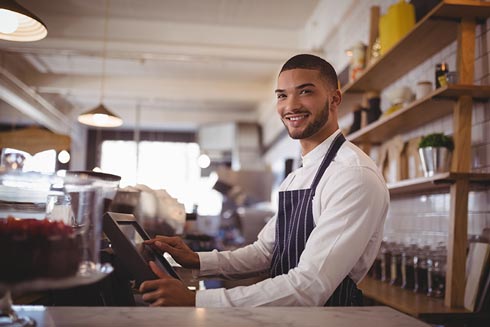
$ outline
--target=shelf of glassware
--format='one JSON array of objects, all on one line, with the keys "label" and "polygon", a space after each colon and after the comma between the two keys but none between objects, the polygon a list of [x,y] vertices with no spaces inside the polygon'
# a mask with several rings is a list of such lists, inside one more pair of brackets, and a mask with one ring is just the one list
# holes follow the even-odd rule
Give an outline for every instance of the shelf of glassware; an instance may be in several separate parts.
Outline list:
[{"label": "shelf of glassware", "polygon": [[417,293],[390,284],[367,276],[361,282],[358,286],[362,291],[365,297],[373,300],[378,303],[389,306],[395,309],[428,322],[439,323],[450,318],[467,319],[473,316],[478,315],[463,308],[451,308],[444,305],[443,299],[430,297],[425,294]]}]

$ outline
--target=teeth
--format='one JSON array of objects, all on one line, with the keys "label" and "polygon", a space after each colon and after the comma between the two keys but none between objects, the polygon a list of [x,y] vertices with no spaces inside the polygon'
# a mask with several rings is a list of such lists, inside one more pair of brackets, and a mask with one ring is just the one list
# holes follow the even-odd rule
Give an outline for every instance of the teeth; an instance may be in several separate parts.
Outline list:
[{"label": "teeth", "polygon": [[306,117],[306,114],[305,116],[301,116],[289,117],[287,119],[292,121],[296,121],[302,119]]}]

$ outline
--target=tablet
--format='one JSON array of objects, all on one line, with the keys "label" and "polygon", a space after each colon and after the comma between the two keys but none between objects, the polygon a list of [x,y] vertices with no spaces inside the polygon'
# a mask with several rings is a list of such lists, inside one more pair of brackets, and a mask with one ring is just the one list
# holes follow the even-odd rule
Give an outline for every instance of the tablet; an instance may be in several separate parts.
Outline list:
[{"label": "tablet", "polygon": [[144,240],[150,240],[149,236],[139,224],[132,214],[127,214],[108,212],[103,216],[103,230],[111,242],[111,245],[116,255],[120,259],[124,266],[134,279],[138,287],[143,281],[147,280],[158,279],[149,266],[149,261],[154,261],[160,269],[176,279],[180,279],[176,272],[164,257],[151,247],[143,243]]}]

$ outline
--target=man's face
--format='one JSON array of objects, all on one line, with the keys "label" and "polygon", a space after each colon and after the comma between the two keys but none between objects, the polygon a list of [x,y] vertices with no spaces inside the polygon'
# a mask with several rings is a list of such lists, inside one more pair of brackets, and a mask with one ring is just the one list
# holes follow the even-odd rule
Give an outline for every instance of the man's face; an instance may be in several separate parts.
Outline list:
[{"label": "man's face", "polygon": [[325,81],[320,77],[320,73],[316,70],[302,69],[294,69],[285,71],[279,75],[278,82],[278,86],[276,91],[277,101],[277,111],[291,138],[296,139],[308,139],[326,128],[329,116],[329,91]]}]

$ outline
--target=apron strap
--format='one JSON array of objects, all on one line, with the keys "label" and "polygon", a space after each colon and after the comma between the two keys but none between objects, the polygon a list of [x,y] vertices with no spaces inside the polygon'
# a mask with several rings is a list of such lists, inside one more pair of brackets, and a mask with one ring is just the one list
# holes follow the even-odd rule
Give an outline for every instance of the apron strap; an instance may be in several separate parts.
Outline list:
[{"label": "apron strap", "polygon": [[325,155],[319,168],[314,178],[310,188],[313,190],[313,196],[317,186],[323,175],[325,171],[328,167],[335,157],[338,151],[342,145],[346,140],[342,133],[339,133],[335,138],[329,148],[326,155]]},{"label": "apron strap", "polygon": [[327,301],[324,306],[334,307],[339,306],[363,306],[363,295],[362,291],[358,289],[354,281],[347,275],[331,296]]}]

